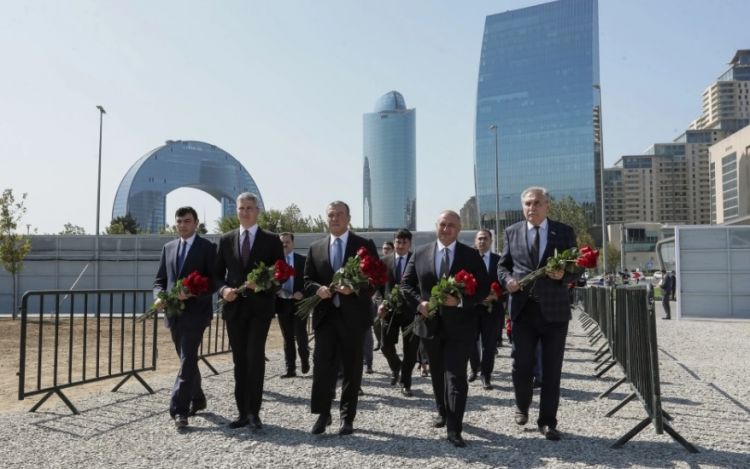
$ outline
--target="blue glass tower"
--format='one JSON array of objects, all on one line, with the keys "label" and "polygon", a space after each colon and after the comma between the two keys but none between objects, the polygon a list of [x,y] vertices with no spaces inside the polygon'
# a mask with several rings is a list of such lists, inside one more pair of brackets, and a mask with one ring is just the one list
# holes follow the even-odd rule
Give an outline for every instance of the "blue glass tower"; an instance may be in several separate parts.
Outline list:
[{"label": "blue glass tower", "polygon": [[156,233],[168,223],[172,221],[165,212],[167,195],[174,190],[183,187],[189,187],[202,190],[222,203],[222,217],[236,215],[236,205],[235,198],[242,192],[253,192],[259,197],[258,206],[264,208],[262,197],[254,180],[242,164],[231,155],[215,145],[197,141],[179,141],[170,141],[144,155],[131,167],[123,178],[116,193],[112,213],[113,218],[129,214],[135,218],[141,230],[148,233]]},{"label": "blue glass tower", "polygon": [[524,188],[534,185],[546,187],[558,199],[568,195],[584,205],[592,223],[599,219],[599,153],[597,137],[599,133],[599,81],[597,0],[560,0],[553,2],[493,15],[486,17],[479,69],[475,123],[475,185],[479,215],[483,226],[494,227],[497,209],[500,229],[522,218],[519,195]]},{"label": "blue glass tower", "polygon": [[407,109],[402,95],[396,91],[390,91],[378,99],[373,113],[366,113],[363,117],[363,146],[364,150],[363,179],[363,227],[368,229],[393,230],[404,227],[412,230],[416,230],[416,156],[415,109]]}]

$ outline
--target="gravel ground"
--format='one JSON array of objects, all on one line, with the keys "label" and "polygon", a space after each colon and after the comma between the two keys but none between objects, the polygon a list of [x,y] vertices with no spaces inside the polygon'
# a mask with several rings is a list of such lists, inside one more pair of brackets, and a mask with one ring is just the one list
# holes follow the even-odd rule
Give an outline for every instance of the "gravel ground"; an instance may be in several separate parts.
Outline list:
[{"label": "gravel ground", "polygon": [[[376,352],[375,374],[365,376],[354,435],[342,438],[335,434],[339,423],[334,410],[334,422],[328,433],[317,437],[308,433],[315,416],[309,414],[310,375],[287,380],[277,378],[284,371],[281,352],[269,353],[262,418],[265,426],[262,431],[230,430],[225,425],[235,417],[231,369],[224,364],[219,375],[204,378],[204,387],[209,399],[209,409],[190,420],[190,430],[177,433],[166,411],[173,376],[158,375],[148,380],[157,393],[149,396],[133,379],[117,393],[104,393],[75,402],[82,415],[72,416],[55,396],[36,413],[17,412],[0,413],[1,466],[17,468],[58,467],[275,467],[439,468],[448,467],[723,467],[750,468],[750,397],[747,358],[750,354],[750,322],[658,321],[663,406],[674,418],[673,427],[701,451],[692,455],[666,434],[657,435],[650,425],[621,449],[611,449],[610,444],[646,417],[642,405],[635,400],[610,419],[603,415],[630,391],[624,385],[605,400],[596,398],[622,375],[614,368],[601,379],[593,377],[593,351],[576,319],[571,323],[564,367],[559,418],[563,441],[547,442],[530,423],[524,429],[513,424],[513,403],[508,346],[501,349],[493,379],[496,389],[484,391],[478,381],[470,385],[464,435],[469,447],[457,450],[445,440],[445,430],[430,427],[433,406],[428,378],[415,377],[413,398],[404,398],[389,383],[386,361]],[[535,422],[536,410],[532,407],[530,422]]]}]

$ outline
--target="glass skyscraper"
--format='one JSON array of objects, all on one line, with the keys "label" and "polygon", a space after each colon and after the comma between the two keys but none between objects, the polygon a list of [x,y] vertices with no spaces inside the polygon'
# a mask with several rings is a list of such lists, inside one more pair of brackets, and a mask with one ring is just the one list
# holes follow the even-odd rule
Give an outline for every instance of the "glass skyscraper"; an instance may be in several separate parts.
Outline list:
[{"label": "glass skyscraper", "polygon": [[415,109],[407,109],[403,96],[398,91],[390,91],[378,99],[373,113],[366,113],[363,117],[363,212],[364,216],[363,227],[367,229],[392,230],[405,227],[411,230],[416,230],[416,156]]},{"label": "glass skyscraper", "polygon": [[500,229],[522,219],[520,208],[520,192],[528,186],[545,186],[557,200],[569,195],[585,207],[592,223],[596,223],[599,215],[599,113],[598,6],[596,0],[561,0],[486,17],[479,69],[475,126],[475,186],[479,213],[482,226],[493,227],[497,209]]}]

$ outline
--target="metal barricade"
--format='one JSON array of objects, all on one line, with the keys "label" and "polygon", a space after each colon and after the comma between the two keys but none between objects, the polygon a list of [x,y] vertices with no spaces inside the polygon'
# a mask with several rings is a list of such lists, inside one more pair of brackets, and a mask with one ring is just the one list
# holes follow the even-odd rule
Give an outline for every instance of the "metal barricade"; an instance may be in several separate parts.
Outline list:
[{"label": "metal barricade", "polygon": [[598,397],[604,397],[626,381],[631,384],[632,391],[610,411],[605,416],[610,417],[630,402],[637,398],[642,402],[647,414],[645,418],[613,444],[613,448],[620,448],[652,422],[657,434],[667,433],[689,451],[694,453],[699,452],[666,422],[672,418],[662,409],[659,372],[655,313],[652,287],[648,285],[633,286],[603,287],[588,287],[576,290],[575,298],[582,312],[579,319],[594,344],[593,337],[605,337],[606,343],[597,353],[596,362],[602,355],[602,349],[610,355],[595,368],[606,367],[597,373],[598,378],[617,363],[625,376]]},{"label": "metal barricade", "polygon": [[139,373],[156,369],[157,351],[157,320],[137,323],[136,318],[152,304],[152,290],[49,290],[45,291],[28,291],[23,295],[21,307],[20,353],[19,366],[19,400],[44,393],[43,398],[31,408],[35,412],[51,395],[56,394],[74,414],[80,413],[63,392],[65,388],[121,376],[122,380],[112,390],[116,391],[132,376],[141,383],[150,394],[154,392]]}]

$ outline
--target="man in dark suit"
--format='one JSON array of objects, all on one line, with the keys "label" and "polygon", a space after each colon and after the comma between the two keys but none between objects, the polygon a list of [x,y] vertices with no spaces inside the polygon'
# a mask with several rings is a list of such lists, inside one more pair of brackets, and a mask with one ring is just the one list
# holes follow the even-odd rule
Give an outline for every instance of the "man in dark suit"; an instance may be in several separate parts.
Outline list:
[{"label": "man in dark suit", "polygon": [[237,288],[246,283],[247,275],[262,262],[267,266],[273,265],[276,261],[284,258],[283,247],[277,235],[259,228],[256,222],[259,214],[258,197],[254,194],[247,192],[239,195],[236,202],[240,228],[223,235],[219,242],[216,266],[216,277],[220,280],[219,295],[224,299],[223,316],[226,322],[234,365],[235,388],[234,393],[239,415],[237,419],[229,424],[229,428],[240,428],[248,425],[255,430],[263,427],[259,415],[262,400],[265,366],[265,346],[269,327],[275,311],[275,291],[254,292],[255,285],[248,282],[248,290],[238,294]]},{"label": "man in dark suit", "polygon": [[512,321],[513,341],[513,363],[512,374],[516,403],[515,422],[523,426],[528,420],[528,410],[532,400],[533,382],[533,371],[537,343],[541,341],[543,382],[541,387],[540,408],[537,423],[540,431],[548,440],[560,440],[560,434],[557,430],[557,412],[559,403],[561,371],[568,325],[571,315],[567,284],[577,279],[578,275],[559,270],[549,272],[534,283],[521,288],[519,280],[537,268],[546,265],[548,258],[559,252],[576,246],[576,235],[570,226],[548,219],[549,195],[546,189],[539,187],[531,187],[523,191],[521,197],[523,212],[526,220],[513,224],[505,230],[505,243],[498,265],[498,276],[505,289],[510,292],[509,308]]},{"label": "man in dark suit", "polygon": [[[466,372],[471,348],[475,343],[477,326],[476,303],[486,297],[489,287],[487,272],[477,251],[457,240],[461,228],[459,215],[453,211],[447,210],[440,213],[436,223],[437,241],[418,247],[408,263],[402,282],[402,289],[418,313],[415,325],[415,334],[421,337],[428,355],[431,369],[431,378],[438,414],[434,421],[435,427],[447,427],[447,439],[456,447],[466,446],[461,433],[468,389]],[[450,295],[434,317],[426,319],[431,290],[441,277],[453,276],[462,269],[475,275],[478,285],[475,295],[460,298]]]},{"label": "man in dark suit", "polygon": [[364,288],[356,292],[347,287],[329,288],[335,272],[363,246],[377,259],[377,250],[373,242],[349,231],[350,213],[348,205],[340,201],[334,201],[327,206],[326,213],[329,235],[311,244],[306,261],[304,272],[305,289],[306,295],[317,295],[322,299],[313,313],[313,326],[315,337],[313,377],[311,397],[311,412],[319,415],[311,431],[314,435],[322,433],[331,422],[331,405],[334,397],[339,364],[343,371],[340,410],[341,423],[339,435],[353,434],[353,422],[356,415],[359,391],[362,379],[363,341],[366,329],[372,325],[371,302],[371,289]]},{"label": "man in dark suit", "polygon": [[[396,349],[399,335],[414,321],[416,311],[405,302],[399,312],[389,312],[380,304],[378,310],[378,316],[382,318],[383,337],[382,342],[382,352],[388,363],[392,374],[391,385],[401,384],[401,393],[408,398],[413,395],[411,389],[413,369],[416,363],[419,340],[413,333],[403,338],[403,359],[399,358]],[[383,258],[388,270],[388,281],[381,292],[384,296],[389,294],[394,286],[401,284],[406,266],[412,255],[411,250],[412,233],[406,229],[400,229],[395,233],[394,242],[394,251]]]},{"label": "man in dark suit", "polygon": [[[214,292],[213,269],[215,258],[215,244],[197,235],[198,219],[196,211],[191,207],[183,207],[176,210],[175,223],[179,238],[165,244],[162,250],[159,267],[154,284],[154,296],[163,291],[170,291],[178,280],[186,277],[194,271],[209,279],[209,287],[207,292],[199,297],[180,292],[180,298],[184,303],[184,309],[180,315],[168,318],[167,322],[176,351],[180,359],[180,368],[172,391],[169,411],[177,428],[183,428],[188,425],[188,415],[193,415],[207,406],[206,397],[201,387],[201,377],[198,365],[198,351],[204,331],[212,318],[212,296]],[[158,308],[162,301],[157,298],[155,304]]]},{"label": "man in dark suit", "polygon": [[309,371],[309,351],[307,329],[307,322],[295,315],[297,302],[303,298],[304,282],[303,274],[306,257],[294,252],[294,233],[286,232],[279,235],[284,251],[285,261],[295,269],[295,276],[287,281],[278,292],[276,302],[277,317],[284,341],[284,349],[286,372],[280,378],[290,378],[296,376],[296,364],[295,341],[300,358],[302,375]]},{"label": "man in dark suit", "polygon": [[[468,381],[472,383],[480,372],[484,389],[488,390],[492,389],[491,375],[494,368],[498,339],[501,335],[501,331],[504,320],[504,313],[501,301],[491,290],[486,300],[491,301],[489,309],[481,302],[477,304],[478,335],[476,345],[472,347],[470,359],[471,372]],[[483,229],[478,231],[475,237],[475,245],[488,272],[490,284],[498,281],[497,274],[497,267],[499,255],[491,252],[492,240],[492,233],[488,230]]]}]

